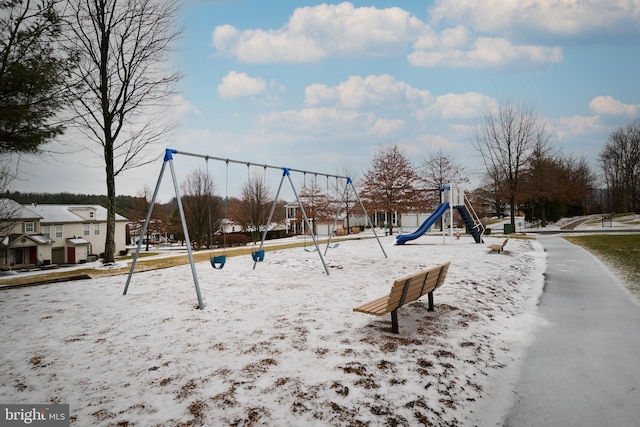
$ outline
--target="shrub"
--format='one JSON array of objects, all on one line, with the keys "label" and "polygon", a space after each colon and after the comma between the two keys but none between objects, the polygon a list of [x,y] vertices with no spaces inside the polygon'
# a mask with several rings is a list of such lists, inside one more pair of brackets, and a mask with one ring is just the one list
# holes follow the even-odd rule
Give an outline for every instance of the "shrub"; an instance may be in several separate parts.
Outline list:
[{"label": "shrub", "polygon": [[[245,234],[239,233],[230,233],[226,235],[226,246],[243,246],[251,242],[251,238]],[[213,242],[214,247],[220,247],[224,246],[225,236],[219,235],[213,238]]]}]

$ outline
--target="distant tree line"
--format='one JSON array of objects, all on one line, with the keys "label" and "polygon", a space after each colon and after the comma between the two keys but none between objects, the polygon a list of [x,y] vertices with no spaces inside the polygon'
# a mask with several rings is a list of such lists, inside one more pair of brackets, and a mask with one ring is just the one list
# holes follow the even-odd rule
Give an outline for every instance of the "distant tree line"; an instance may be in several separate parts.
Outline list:
[{"label": "distant tree line", "polygon": [[616,130],[611,134],[602,151],[599,158],[602,169],[605,186],[602,203],[609,212],[626,212],[633,211],[640,212],[640,118],[631,123]]}]

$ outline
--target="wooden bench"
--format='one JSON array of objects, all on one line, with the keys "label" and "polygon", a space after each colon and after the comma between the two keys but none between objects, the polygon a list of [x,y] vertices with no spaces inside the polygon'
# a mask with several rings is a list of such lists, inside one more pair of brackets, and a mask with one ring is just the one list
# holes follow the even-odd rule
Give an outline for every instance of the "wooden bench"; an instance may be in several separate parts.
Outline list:
[{"label": "wooden bench", "polygon": [[509,240],[509,238],[506,238],[501,245],[499,244],[494,244],[488,245],[488,247],[490,250],[490,252],[494,252],[494,251],[499,253],[503,251],[505,246]]},{"label": "wooden bench", "polygon": [[389,294],[360,306],[353,309],[353,311],[379,316],[391,313],[392,329],[392,333],[399,333],[397,310],[404,305],[417,300],[424,295],[428,294],[428,311],[434,311],[433,302],[433,292],[444,282],[450,263],[449,261],[418,273],[395,280]]}]

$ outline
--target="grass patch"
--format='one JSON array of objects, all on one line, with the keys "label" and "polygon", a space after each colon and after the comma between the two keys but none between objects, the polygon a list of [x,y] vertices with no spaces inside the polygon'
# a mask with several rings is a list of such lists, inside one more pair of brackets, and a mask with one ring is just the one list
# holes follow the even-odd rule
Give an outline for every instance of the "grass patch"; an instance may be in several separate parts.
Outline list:
[{"label": "grass patch", "polygon": [[596,235],[574,236],[565,236],[564,238],[569,241],[584,248],[599,258],[617,272],[627,282],[627,286],[636,297],[640,298],[640,255],[640,234],[621,234],[619,235]]}]

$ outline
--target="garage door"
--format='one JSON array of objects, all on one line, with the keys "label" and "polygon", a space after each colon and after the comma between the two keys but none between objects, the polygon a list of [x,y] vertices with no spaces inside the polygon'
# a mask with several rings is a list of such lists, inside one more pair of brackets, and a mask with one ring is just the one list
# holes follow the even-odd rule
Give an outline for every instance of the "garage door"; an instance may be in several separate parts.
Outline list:
[{"label": "garage door", "polygon": [[64,264],[65,262],[65,256],[64,247],[59,247],[61,248],[53,248],[52,251],[52,263],[55,264]]}]

